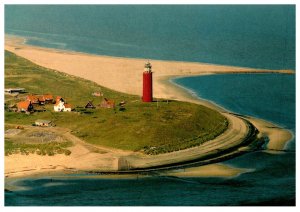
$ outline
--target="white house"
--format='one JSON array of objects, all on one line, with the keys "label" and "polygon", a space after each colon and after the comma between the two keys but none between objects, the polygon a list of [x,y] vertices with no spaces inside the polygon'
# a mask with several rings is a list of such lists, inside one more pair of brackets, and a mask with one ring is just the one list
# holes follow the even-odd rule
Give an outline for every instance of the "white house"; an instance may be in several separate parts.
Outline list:
[{"label": "white house", "polygon": [[71,105],[69,104],[67,104],[63,101],[59,100],[54,106],[54,111],[57,112],[66,112],[66,111],[70,112],[71,110]]},{"label": "white house", "polygon": [[64,104],[64,108],[65,106],[64,111],[66,111],[71,112],[72,108],[71,109],[71,104]]},{"label": "white house", "polygon": [[45,120],[39,119],[35,121],[35,125],[37,126],[48,127],[52,125],[52,121],[48,120]]}]

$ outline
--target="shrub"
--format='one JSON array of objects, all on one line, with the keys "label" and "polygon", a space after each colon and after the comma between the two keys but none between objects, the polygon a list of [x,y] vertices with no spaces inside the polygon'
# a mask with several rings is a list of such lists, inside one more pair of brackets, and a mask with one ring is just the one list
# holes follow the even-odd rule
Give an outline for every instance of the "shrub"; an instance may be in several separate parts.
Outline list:
[{"label": "shrub", "polygon": [[55,152],[58,154],[63,154],[64,152],[64,150],[60,148]]},{"label": "shrub", "polygon": [[71,154],[71,151],[67,149],[65,151],[65,155],[68,156]]},{"label": "shrub", "polygon": [[48,156],[54,156],[54,152],[53,151],[49,151],[47,152]]}]

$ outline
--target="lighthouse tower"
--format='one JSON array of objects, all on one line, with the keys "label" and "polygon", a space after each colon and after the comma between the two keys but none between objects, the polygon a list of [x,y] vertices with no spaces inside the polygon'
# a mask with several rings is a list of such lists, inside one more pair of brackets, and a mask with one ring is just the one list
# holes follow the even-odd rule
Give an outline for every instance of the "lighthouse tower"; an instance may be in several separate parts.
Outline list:
[{"label": "lighthouse tower", "polygon": [[147,62],[144,67],[143,78],[143,92],[142,101],[145,102],[152,102],[153,99],[152,94],[152,73],[151,69],[152,67],[150,63],[148,62]]}]

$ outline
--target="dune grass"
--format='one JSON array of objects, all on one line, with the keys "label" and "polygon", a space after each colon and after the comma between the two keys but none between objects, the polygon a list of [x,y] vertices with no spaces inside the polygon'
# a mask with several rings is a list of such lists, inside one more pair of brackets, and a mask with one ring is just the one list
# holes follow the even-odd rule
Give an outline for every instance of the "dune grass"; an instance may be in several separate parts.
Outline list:
[{"label": "dune grass", "polygon": [[35,153],[39,155],[45,155],[52,156],[56,154],[61,154],[70,155],[71,151],[67,148],[72,146],[72,142],[59,142],[39,143],[35,144],[31,143],[21,142],[14,142],[13,140],[9,139],[5,139],[5,155],[7,156],[13,154],[19,153],[24,155],[33,154]]},{"label": "dune grass", "polygon": [[[5,53],[5,87],[24,87],[28,93],[42,94],[50,93],[55,96],[59,95],[65,98],[67,102],[73,105],[77,112],[68,112],[54,113],[52,103],[45,106],[47,112],[36,112],[30,115],[19,113],[5,111],[5,123],[31,125],[37,119],[44,119],[51,120],[59,127],[63,127],[71,129],[73,134],[81,138],[85,141],[93,144],[122,149],[126,150],[143,151],[148,154],[157,154],[179,150],[199,145],[216,137],[226,130],[228,123],[225,117],[218,112],[197,104],[175,101],[164,101],[160,99],[158,105],[156,102],[148,103],[143,103],[140,96],[130,95],[114,91],[104,87],[100,86],[93,82],[45,68],[34,64],[27,60],[7,51]],[[113,99],[117,104],[122,101],[126,101],[125,110],[120,112],[118,105],[115,109],[95,108],[97,109],[83,109],[87,102],[91,100],[96,105],[100,103],[104,98]],[[20,100],[6,96],[6,104],[9,105]],[[100,91],[104,93],[103,97],[94,97],[90,94],[95,91]]]}]

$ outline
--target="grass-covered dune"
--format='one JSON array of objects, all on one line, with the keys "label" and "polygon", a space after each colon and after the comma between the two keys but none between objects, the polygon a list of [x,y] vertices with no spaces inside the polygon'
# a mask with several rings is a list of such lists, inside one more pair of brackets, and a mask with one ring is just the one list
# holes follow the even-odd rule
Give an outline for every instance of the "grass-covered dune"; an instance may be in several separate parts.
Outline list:
[{"label": "grass-covered dune", "polygon": [[[36,112],[30,115],[20,113],[5,111],[5,123],[25,125],[32,125],[36,119],[44,119],[51,120],[55,123],[57,127],[63,127],[71,129],[73,134],[79,137],[85,141],[93,144],[122,149],[126,150],[143,151],[148,154],[156,154],[179,150],[199,145],[204,142],[208,142],[226,130],[228,124],[226,118],[218,112],[197,104],[175,101],[167,101],[159,100],[159,102],[147,103],[141,102],[141,97],[117,92],[80,78],[68,75],[36,65],[31,62],[5,50],[5,88],[14,87],[20,87],[25,88],[28,93],[41,94],[52,93],[54,97],[61,96],[66,99],[68,103],[72,104],[77,112],[61,112],[57,113],[53,111],[53,105],[49,104],[45,106],[46,112]],[[122,101],[126,101],[125,110],[120,112],[118,105],[115,109],[106,109],[102,108],[90,109],[79,108],[85,106],[88,101],[93,101],[94,105],[98,105],[105,97],[114,100],[117,104]],[[5,101],[6,105],[10,105],[20,100],[5,94]],[[105,94],[103,97],[95,97],[91,95],[94,91],[101,91]],[[26,94],[20,94],[20,98],[26,96]]]}]

